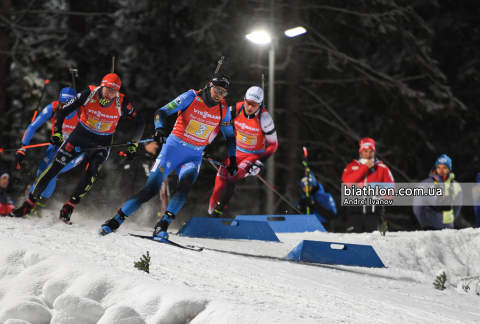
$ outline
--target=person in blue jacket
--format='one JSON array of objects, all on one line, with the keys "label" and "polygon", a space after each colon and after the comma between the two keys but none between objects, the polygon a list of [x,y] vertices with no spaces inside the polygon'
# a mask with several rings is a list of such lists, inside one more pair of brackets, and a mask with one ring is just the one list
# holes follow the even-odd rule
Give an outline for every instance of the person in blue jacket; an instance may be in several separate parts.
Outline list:
[{"label": "person in blue jacket", "polygon": [[476,179],[477,185],[472,188],[472,192],[474,203],[474,209],[475,215],[476,227],[479,228],[480,226],[480,173],[478,173],[476,177]]},{"label": "person in blue jacket", "polygon": [[[20,148],[28,145],[37,130],[49,120],[54,124],[56,111],[60,109],[77,95],[76,91],[70,87],[61,89],[58,101],[54,101],[45,107],[40,114],[28,127],[24,134],[20,147],[15,156],[15,163],[18,169],[19,169],[27,151]],[[53,145],[49,145],[45,153],[40,162],[37,172],[37,178],[43,173],[52,160],[58,150],[58,146],[55,150]],[[37,202],[38,207],[39,206],[43,208],[55,190],[58,174],[49,183],[46,189],[42,192],[40,197]],[[78,115],[77,111],[73,111],[66,119],[66,121],[62,131],[65,139],[73,130],[78,122]],[[65,173],[81,163],[84,157],[83,153],[65,166],[60,173]],[[32,192],[36,183],[36,179],[30,189],[29,193]]]},{"label": "person in blue jacket", "polygon": [[[229,87],[229,78],[221,72],[213,75],[205,88],[199,91],[189,90],[158,110],[155,115],[155,132],[154,139],[162,148],[152,168],[146,184],[140,191],[133,196],[118,210],[116,215],[101,226],[101,235],[105,235],[117,230],[124,221],[142,205],[158,193],[164,180],[175,168],[179,178],[178,190],[172,198],[165,213],[154,229],[153,235],[162,239],[168,239],[167,229],[185,202],[189,191],[198,175],[202,161],[202,154],[213,131],[219,126],[225,138],[229,155],[229,165],[226,169],[232,177],[238,170],[236,160],[236,143],[231,115],[225,100]],[[167,136],[164,126],[164,119],[171,114],[179,114],[172,133]]]},{"label": "person in blue jacket", "polygon": [[309,192],[309,197],[306,196],[307,178],[306,176],[301,179],[300,183],[302,190],[302,198],[297,202],[296,207],[303,213],[307,214],[307,207],[310,207],[310,214],[315,214],[327,231],[333,231],[333,219],[336,217],[337,211],[336,205],[331,194],[325,192],[323,186],[317,181],[314,175],[311,171],[308,178]]},{"label": "person in blue jacket", "polygon": [[443,196],[415,196],[413,202],[413,210],[421,226],[421,230],[432,230],[453,229],[455,220],[459,214],[462,204],[462,190],[458,182],[454,181],[454,175],[452,172],[452,159],[443,153],[436,161],[434,169],[430,173],[429,177],[420,182],[418,187],[423,187],[424,192],[430,188],[442,188]]}]

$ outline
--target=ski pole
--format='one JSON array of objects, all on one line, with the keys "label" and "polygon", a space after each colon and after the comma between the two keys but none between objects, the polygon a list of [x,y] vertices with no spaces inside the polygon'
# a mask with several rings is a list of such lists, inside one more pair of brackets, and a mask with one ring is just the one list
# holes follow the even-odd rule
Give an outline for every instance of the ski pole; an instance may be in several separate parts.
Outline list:
[{"label": "ski pole", "polygon": [[[41,97],[40,98],[37,104],[37,106],[35,110],[34,115],[32,119],[32,123],[34,121],[37,115],[41,100],[43,97],[46,86],[49,84],[49,80],[47,78],[45,81],[45,85],[42,91]],[[2,153],[1,151],[0,153]]]},{"label": "ski pole", "polygon": [[[309,198],[309,171],[310,171],[307,164],[308,151],[307,151],[306,147],[303,147],[304,155],[305,159],[304,159],[303,164],[305,167],[306,183],[306,187],[305,194],[306,192],[306,197]],[[310,208],[308,205],[306,208],[307,214],[310,214]]]},{"label": "ski pole", "polygon": [[[303,213],[299,210],[287,200],[265,180],[259,175],[257,174],[256,176],[271,189],[282,199],[291,207],[297,212],[300,214],[302,214]],[[203,159],[209,161],[212,165],[213,166],[218,170],[217,166],[215,164],[222,166],[226,168],[226,166],[225,165],[221,163],[216,161],[209,158],[205,158]]]},{"label": "ski pole", "polygon": [[216,67],[215,73],[219,73],[218,72],[222,64],[227,63],[229,59],[229,56],[225,55],[221,55],[221,57],[219,61],[218,62],[217,69]]},{"label": "ski pole", "polygon": [[227,168],[228,167],[220,162],[214,160],[210,158],[202,158],[207,161],[209,161],[218,171],[218,169],[215,165],[215,164],[221,167]]},{"label": "ski pole", "polygon": [[73,87],[76,92],[75,77],[78,77],[78,69],[76,69],[70,68],[70,73],[72,77]]},{"label": "ski pole", "polygon": [[115,63],[115,58],[118,58],[119,60],[120,56],[119,53],[115,51],[113,51],[110,53],[112,60],[111,69],[111,73],[114,73]]},{"label": "ski pole", "polygon": [[268,184],[266,180],[264,180],[261,176],[257,174],[256,176],[271,189],[282,199],[291,207],[297,212],[300,214],[302,214],[303,213],[299,210],[293,205],[285,198],[276,190],[269,184]]},{"label": "ski pole", "polygon": [[12,149],[8,149],[6,150],[2,148],[0,148],[0,153],[2,153],[12,151],[16,151],[22,149],[27,149],[37,147],[50,145],[52,143],[40,143],[42,144],[37,144],[25,146],[20,147],[22,148]]},{"label": "ski pole", "polygon": [[108,146],[95,147],[93,148],[83,149],[83,150],[78,147],[75,148],[75,151],[79,152],[83,152],[91,150],[106,148],[116,147],[119,146],[123,146],[133,144],[143,143],[150,142],[154,141],[153,137],[152,139],[148,139],[136,141],[128,142],[120,144],[116,144]]}]

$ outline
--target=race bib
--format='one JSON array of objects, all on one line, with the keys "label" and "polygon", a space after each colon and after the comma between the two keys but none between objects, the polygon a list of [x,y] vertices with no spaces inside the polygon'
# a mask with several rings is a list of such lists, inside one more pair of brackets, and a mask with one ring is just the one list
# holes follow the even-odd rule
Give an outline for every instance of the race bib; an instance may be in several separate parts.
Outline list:
[{"label": "race bib", "polygon": [[207,139],[208,137],[215,127],[207,125],[204,124],[194,120],[191,120],[186,128],[186,133],[190,134],[196,137],[204,139]]},{"label": "race bib", "polygon": [[108,131],[112,125],[111,123],[104,123],[102,122],[89,117],[88,118],[87,124],[94,129],[100,132],[104,131]]},{"label": "race bib", "polygon": [[248,145],[256,145],[257,141],[257,137],[255,136],[251,136],[245,135],[237,131],[237,133],[236,138],[238,142],[244,143]]}]

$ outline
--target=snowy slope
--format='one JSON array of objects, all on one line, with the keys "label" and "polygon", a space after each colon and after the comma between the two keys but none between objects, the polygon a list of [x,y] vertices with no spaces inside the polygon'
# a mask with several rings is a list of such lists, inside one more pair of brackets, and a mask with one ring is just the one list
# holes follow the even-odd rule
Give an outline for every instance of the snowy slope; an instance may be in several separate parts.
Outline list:
[{"label": "snowy slope", "polygon": [[[127,222],[118,233],[103,237],[98,236],[97,232],[102,221],[85,221],[69,226],[48,220],[0,218],[0,323],[64,324],[163,323],[471,323],[480,322],[480,297],[471,292],[467,294],[457,287],[462,277],[480,275],[480,230],[468,229],[460,231],[389,233],[383,238],[378,232],[371,234],[327,234],[323,233],[279,234],[280,243],[254,241],[197,239],[171,236],[172,240],[182,244],[192,244],[208,248],[260,255],[283,257],[304,239],[372,245],[388,269],[370,269],[340,266],[315,266],[293,262],[254,258],[210,251],[193,252],[158,243],[127,236],[129,232],[146,234]],[[150,274],[135,269],[132,264],[149,251],[151,258]],[[448,274],[447,291],[433,290],[434,277],[443,271]]]}]

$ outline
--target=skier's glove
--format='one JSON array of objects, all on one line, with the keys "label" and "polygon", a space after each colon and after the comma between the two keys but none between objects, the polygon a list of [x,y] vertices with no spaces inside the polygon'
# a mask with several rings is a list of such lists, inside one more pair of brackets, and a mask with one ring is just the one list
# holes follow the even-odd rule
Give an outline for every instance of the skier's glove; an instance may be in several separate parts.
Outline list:
[{"label": "skier's glove", "polygon": [[229,159],[230,162],[228,168],[227,166],[227,170],[231,176],[235,175],[237,173],[238,169],[237,163],[236,160],[236,156],[230,156]]},{"label": "skier's glove", "polygon": [[132,144],[130,144],[127,150],[126,159],[128,161],[132,161],[134,158],[136,154],[136,150],[138,146],[138,144],[136,143]]},{"label": "skier's glove", "polygon": [[207,144],[202,152],[202,158],[204,159],[208,159],[210,158],[209,154],[210,146],[211,145]]},{"label": "skier's glove", "polygon": [[25,150],[20,148],[24,146],[22,142],[20,145],[19,151],[18,149],[15,155],[15,164],[18,170],[19,168],[20,170],[20,165],[24,158],[26,153]]},{"label": "skier's glove", "polygon": [[161,147],[166,142],[166,138],[168,137],[164,129],[165,128],[160,127],[155,130],[154,139],[159,145]]},{"label": "skier's glove", "polygon": [[312,208],[315,206],[315,201],[313,198],[309,197],[305,197],[300,199],[298,205],[299,209],[303,212],[306,211],[307,207]]},{"label": "skier's glove", "polygon": [[249,175],[251,176],[255,176],[259,174],[261,170],[261,169],[264,165],[261,161],[257,160],[252,166],[249,170]]},{"label": "skier's glove", "polygon": [[63,141],[63,137],[61,133],[55,133],[55,134],[51,136],[50,143],[53,144],[55,150],[58,147],[56,146],[60,146]]}]

